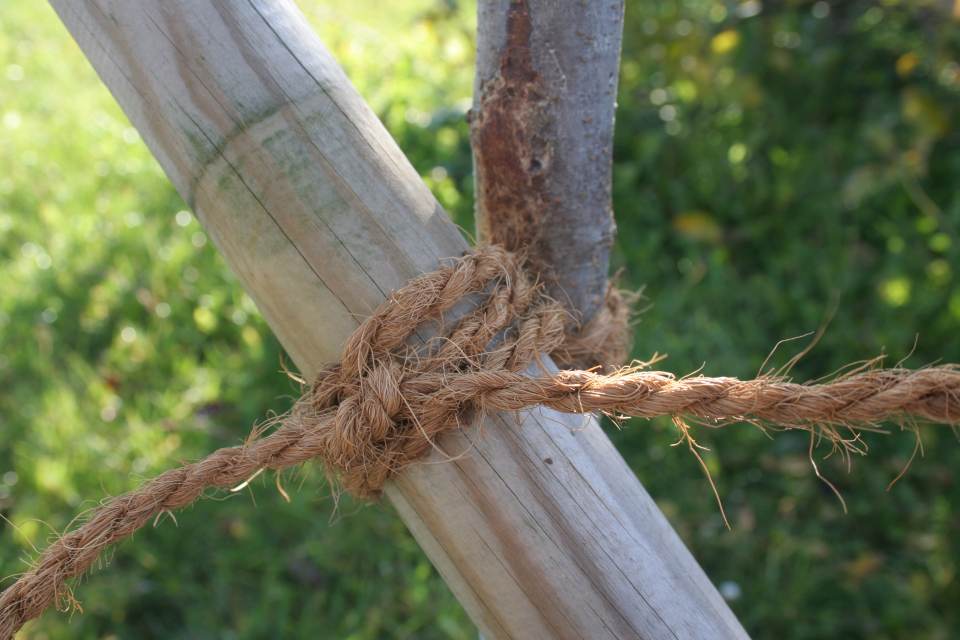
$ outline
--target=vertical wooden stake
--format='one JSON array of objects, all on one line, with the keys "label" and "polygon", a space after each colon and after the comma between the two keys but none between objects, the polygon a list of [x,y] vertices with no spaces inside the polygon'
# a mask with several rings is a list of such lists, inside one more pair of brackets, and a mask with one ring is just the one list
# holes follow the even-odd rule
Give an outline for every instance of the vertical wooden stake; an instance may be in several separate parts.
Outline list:
[{"label": "vertical wooden stake", "polygon": [[591,320],[603,303],[615,227],[611,207],[612,142],[624,7],[623,0],[601,0],[594,2],[558,2],[554,0],[487,0],[478,4],[478,48],[474,103],[470,116],[477,188],[476,210],[479,236],[514,250],[528,250],[532,263],[546,280],[554,297],[561,301],[585,323]]}]

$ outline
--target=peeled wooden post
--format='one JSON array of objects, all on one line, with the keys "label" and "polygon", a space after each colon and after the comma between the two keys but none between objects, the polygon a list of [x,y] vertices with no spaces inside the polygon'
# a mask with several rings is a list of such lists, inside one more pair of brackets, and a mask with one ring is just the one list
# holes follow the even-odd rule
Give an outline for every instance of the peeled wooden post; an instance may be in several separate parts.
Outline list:
[{"label": "peeled wooden post", "polygon": [[[335,358],[350,331],[388,292],[447,257],[462,254],[467,245],[398,148],[291,2],[215,2],[211,0],[52,0],[55,9],[234,270],[297,365],[308,377]],[[479,628],[489,638],[630,638],[745,637],[739,623],[593,419],[539,410],[519,415],[489,415],[479,424],[444,438],[440,444],[453,460],[440,456],[405,471],[386,488],[390,500]]]}]

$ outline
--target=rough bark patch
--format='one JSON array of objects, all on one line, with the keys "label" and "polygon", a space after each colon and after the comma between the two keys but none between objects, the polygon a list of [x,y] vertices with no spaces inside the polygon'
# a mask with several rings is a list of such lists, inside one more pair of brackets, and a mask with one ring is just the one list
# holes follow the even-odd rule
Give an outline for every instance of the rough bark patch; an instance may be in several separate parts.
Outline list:
[{"label": "rough bark patch", "polygon": [[547,263],[537,259],[539,232],[552,201],[547,189],[546,179],[551,165],[556,124],[547,107],[550,99],[543,80],[534,67],[531,47],[532,21],[527,0],[515,0],[509,7],[506,19],[506,41],[501,55],[498,74],[480,87],[479,108],[471,113],[471,129],[477,181],[477,203],[482,209],[480,235],[485,239],[513,251],[524,251],[532,263],[530,267],[536,272]]}]

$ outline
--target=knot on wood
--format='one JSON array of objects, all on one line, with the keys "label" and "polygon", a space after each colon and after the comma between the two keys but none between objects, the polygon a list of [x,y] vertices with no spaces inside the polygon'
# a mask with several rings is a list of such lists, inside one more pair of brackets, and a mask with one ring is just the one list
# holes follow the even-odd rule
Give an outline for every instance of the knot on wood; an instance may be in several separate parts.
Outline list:
[{"label": "knot on wood", "polygon": [[960,372],[954,364],[918,370],[861,367],[827,382],[800,385],[783,377],[765,376],[752,380],[697,375],[678,379],[671,373],[634,367],[605,374],[593,370],[527,371],[542,353],[566,353],[568,316],[523,269],[523,260],[499,247],[487,246],[415,279],[389,297],[350,337],[339,362],[321,372],[290,412],[258,428],[244,445],[220,449],[200,461],[172,469],[91,511],[85,524],[51,544],[33,567],[0,595],[0,640],[10,638],[24,623],[58,601],[74,604],[66,581],[86,571],[106,547],[125,538],[165,512],[188,505],[210,488],[240,488],[264,469],[280,470],[318,457],[346,490],[363,497],[376,497],[391,474],[429,453],[439,435],[468,423],[472,413],[485,410],[514,411],[541,405],[566,413],[602,412],[615,416],[671,416],[695,454],[684,417],[719,426],[726,422],[747,421],[763,428],[804,429],[814,438],[825,438],[845,454],[865,452],[860,432],[890,418],[916,430],[915,419],[960,424]]},{"label": "knot on wood", "polygon": [[[539,286],[525,273],[518,257],[491,245],[417,279],[395,293],[355,331],[345,347],[340,363],[323,371],[284,420],[316,425],[330,422],[316,453],[337,476],[344,489],[357,496],[374,497],[391,474],[428,453],[440,433],[470,422],[470,414],[483,409],[488,395],[502,390],[507,381],[501,374],[521,372],[541,353],[550,353],[564,343],[567,315],[560,305],[546,297]],[[444,335],[432,335],[447,314],[464,313]]]}]

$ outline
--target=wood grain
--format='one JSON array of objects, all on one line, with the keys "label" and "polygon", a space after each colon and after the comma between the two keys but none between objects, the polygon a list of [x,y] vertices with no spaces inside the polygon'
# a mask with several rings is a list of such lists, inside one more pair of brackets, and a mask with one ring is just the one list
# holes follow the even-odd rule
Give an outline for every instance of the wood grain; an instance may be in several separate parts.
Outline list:
[{"label": "wood grain", "polygon": [[[298,367],[308,376],[333,358],[357,322],[397,286],[467,248],[464,241],[396,145],[290,2],[185,0],[53,0],[55,9],[255,301]],[[593,419],[537,410],[521,415],[492,415],[440,442],[452,461],[439,454],[402,474],[387,489],[390,500],[481,631],[489,638],[638,638],[745,637],[739,623]]]}]

